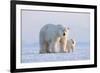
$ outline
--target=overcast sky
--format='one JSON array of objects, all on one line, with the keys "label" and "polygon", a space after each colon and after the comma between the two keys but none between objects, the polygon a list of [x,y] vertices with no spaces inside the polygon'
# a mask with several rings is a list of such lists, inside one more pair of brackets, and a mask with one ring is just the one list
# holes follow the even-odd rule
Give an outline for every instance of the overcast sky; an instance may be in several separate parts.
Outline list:
[{"label": "overcast sky", "polygon": [[69,34],[69,38],[73,38],[76,39],[77,42],[89,42],[90,38],[90,14],[88,13],[82,13],[66,12],[58,12],[42,11],[38,11],[26,10],[22,10],[21,14],[22,16],[22,41],[23,39],[22,43],[23,43],[27,44],[25,43],[31,44],[37,42],[39,42],[39,32],[42,27],[47,24],[53,24],[57,25],[58,24],[65,25],[65,26],[70,28]]}]

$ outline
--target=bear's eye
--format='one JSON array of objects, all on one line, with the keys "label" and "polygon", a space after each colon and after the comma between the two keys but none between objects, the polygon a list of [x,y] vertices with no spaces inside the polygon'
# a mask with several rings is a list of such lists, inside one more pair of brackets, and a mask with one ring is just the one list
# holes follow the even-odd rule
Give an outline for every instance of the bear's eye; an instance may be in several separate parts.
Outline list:
[{"label": "bear's eye", "polygon": [[63,36],[65,36],[65,32],[64,31]]}]

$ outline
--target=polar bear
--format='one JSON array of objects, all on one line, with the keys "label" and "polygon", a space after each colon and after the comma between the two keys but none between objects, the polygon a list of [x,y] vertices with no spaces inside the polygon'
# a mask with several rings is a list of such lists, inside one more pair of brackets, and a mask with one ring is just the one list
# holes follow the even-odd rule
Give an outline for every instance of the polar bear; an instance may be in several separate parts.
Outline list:
[{"label": "polar bear", "polygon": [[68,52],[72,51],[72,53],[76,45],[76,41],[72,39],[68,39],[67,42],[66,48],[66,52],[70,53]]},{"label": "polar bear", "polygon": [[[66,42],[67,38],[68,32],[67,28],[61,25],[60,25],[49,24],[45,25],[41,28],[39,36],[40,41],[39,39],[40,45],[40,53],[55,53],[65,51],[62,49],[66,49],[67,41]],[[60,40],[61,40],[60,45],[62,45],[60,49],[58,49],[56,48],[58,43],[59,43]],[[62,39],[62,38],[65,40],[62,40],[60,39]]]}]

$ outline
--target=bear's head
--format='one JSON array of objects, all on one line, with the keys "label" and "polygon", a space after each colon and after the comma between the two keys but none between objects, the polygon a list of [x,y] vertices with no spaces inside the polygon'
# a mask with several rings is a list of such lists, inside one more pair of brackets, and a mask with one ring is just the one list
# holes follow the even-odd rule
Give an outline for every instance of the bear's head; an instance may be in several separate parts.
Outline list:
[{"label": "bear's head", "polygon": [[67,28],[62,25],[57,25],[57,29],[58,31],[57,32],[59,36],[60,37],[64,37],[68,36],[69,28]]}]

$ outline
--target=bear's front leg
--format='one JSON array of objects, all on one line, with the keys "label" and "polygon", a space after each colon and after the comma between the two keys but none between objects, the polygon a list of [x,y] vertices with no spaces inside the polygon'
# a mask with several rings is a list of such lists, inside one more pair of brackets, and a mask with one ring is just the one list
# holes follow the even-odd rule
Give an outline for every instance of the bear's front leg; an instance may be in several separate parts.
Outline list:
[{"label": "bear's front leg", "polygon": [[67,48],[66,47],[67,43],[66,40],[62,39],[60,41],[60,53],[66,53],[67,52]]},{"label": "bear's front leg", "polygon": [[55,53],[55,41],[53,40],[49,45],[49,53]]}]

